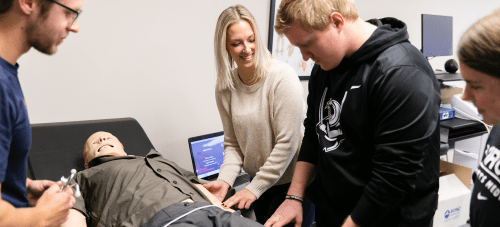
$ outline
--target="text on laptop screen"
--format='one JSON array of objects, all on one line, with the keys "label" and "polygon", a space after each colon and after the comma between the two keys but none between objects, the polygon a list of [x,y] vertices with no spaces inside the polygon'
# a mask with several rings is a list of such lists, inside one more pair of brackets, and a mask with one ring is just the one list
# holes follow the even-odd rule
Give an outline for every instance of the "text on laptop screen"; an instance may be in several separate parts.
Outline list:
[{"label": "text on laptop screen", "polygon": [[220,166],[222,165],[223,161],[224,148],[223,146],[224,138],[224,134],[216,137],[195,141],[192,142],[191,145],[196,171],[199,178],[203,178],[215,174],[219,173]]}]

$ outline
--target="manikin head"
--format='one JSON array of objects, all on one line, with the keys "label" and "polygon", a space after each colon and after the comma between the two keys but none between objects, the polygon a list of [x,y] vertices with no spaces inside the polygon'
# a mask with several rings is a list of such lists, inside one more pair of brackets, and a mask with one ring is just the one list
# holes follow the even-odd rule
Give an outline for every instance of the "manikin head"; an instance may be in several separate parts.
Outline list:
[{"label": "manikin head", "polygon": [[124,146],[115,136],[107,132],[100,131],[91,135],[86,142],[84,146],[83,156],[85,163],[85,168],[88,169],[88,163],[93,159],[97,157],[106,155],[117,156],[125,156],[128,154],[124,150]]}]

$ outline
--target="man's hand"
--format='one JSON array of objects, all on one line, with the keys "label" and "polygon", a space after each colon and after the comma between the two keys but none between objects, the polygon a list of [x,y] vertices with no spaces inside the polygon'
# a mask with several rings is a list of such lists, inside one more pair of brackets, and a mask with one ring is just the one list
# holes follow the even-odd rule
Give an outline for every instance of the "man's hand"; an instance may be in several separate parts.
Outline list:
[{"label": "man's hand", "polygon": [[56,184],[60,187],[63,185],[61,181],[56,183],[52,181],[46,180],[32,180],[28,179],[26,187],[27,191],[27,198],[29,202],[29,205],[32,207],[36,206],[38,200],[47,189],[54,184]]},{"label": "man's hand", "polygon": [[302,203],[296,200],[286,199],[266,222],[264,225],[266,227],[280,227],[285,225],[291,222],[295,222],[295,227],[299,227],[302,225],[303,217]]},{"label": "man's hand", "polygon": [[59,226],[68,220],[69,211],[73,206],[75,202],[75,198],[72,196],[73,194],[71,187],[66,188],[62,193],[60,190],[60,186],[57,184],[52,184],[43,194],[38,200],[36,207],[34,209],[38,209],[40,223],[44,226]]},{"label": "man's hand", "polygon": [[234,206],[232,205],[237,205],[238,210],[239,209],[249,209],[251,204],[258,198],[246,188],[238,192],[224,202],[223,205],[228,208]]},{"label": "man's hand", "polygon": [[349,214],[348,218],[347,218],[342,226],[343,227],[359,227],[352,219],[350,215]]},{"label": "man's hand", "polygon": [[229,184],[222,180],[216,180],[202,186],[204,187],[211,193],[220,201],[222,202],[226,195],[230,186],[229,185]]}]

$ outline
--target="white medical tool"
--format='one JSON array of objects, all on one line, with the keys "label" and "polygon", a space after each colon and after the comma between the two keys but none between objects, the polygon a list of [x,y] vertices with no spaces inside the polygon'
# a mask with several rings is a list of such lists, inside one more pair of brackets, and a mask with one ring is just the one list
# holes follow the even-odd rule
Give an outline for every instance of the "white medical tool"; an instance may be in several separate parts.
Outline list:
[{"label": "white medical tool", "polygon": [[[70,186],[71,179],[73,178],[76,171],[77,170],[73,169],[71,171],[71,175],[67,178],[66,179],[63,175],[61,178],[61,183],[62,181],[64,185],[61,188],[61,192],[65,190],[66,188]],[[79,186],[76,182],[75,184],[75,192],[74,196],[76,197],[80,197],[81,195],[80,188],[79,190]]]}]

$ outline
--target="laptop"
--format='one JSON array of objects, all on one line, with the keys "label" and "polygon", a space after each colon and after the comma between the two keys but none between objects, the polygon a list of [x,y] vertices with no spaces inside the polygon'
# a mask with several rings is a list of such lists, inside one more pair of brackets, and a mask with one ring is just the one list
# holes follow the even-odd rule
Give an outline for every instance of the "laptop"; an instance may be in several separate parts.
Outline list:
[{"label": "laptop", "polygon": [[[222,131],[189,138],[188,140],[193,168],[194,172],[198,178],[209,181],[212,181],[217,179],[224,157],[224,148],[223,144],[224,140],[224,133]],[[233,186],[238,192],[238,189],[245,186],[250,182],[251,178],[248,174],[242,171],[235,180]]]}]

